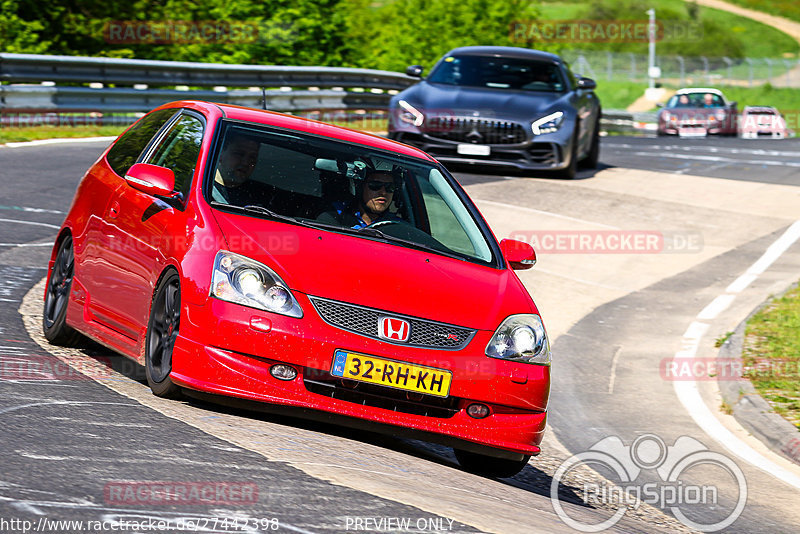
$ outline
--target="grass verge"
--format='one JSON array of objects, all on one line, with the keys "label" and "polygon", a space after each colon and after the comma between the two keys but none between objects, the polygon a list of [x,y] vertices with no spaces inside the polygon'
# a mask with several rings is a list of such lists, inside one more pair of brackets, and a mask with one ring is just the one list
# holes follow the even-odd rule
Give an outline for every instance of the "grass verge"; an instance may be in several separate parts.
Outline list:
[{"label": "grass verge", "polygon": [[6,127],[0,128],[0,144],[11,142],[19,142],[55,138],[73,138],[107,136],[118,136],[127,126],[61,126],[41,125],[43,126],[23,127]]},{"label": "grass verge", "polygon": [[800,287],[795,286],[792,290],[773,300],[749,320],[746,329],[743,353],[745,376],[749,378],[760,395],[780,414],[800,430]]}]

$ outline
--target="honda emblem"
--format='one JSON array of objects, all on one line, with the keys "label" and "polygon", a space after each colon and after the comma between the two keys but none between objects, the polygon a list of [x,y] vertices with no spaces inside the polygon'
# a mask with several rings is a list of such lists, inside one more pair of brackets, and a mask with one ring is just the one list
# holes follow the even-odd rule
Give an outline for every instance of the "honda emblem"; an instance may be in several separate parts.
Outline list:
[{"label": "honda emblem", "polygon": [[409,338],[410,334],[410,326],[409,322],[401,319],[386,317],[381,317],[378,322],[378,335],[380,338],[394,341],[406,342]]}]

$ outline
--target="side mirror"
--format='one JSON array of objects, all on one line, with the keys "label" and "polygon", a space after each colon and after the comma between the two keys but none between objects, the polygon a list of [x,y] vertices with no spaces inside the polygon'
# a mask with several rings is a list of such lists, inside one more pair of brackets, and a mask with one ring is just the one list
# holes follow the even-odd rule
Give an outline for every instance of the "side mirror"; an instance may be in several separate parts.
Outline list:
[{"label": "side mirror", "polygon": [[147,194],[155,196],[171,196],[173,192],[175,184],[174,174],[172,170],[164,167],[142,163],[137,163],[130,168],[125,176],[126,182],[132,187]]},{"label": "side mirror", "polygon": [[531,268],[536,262],[536,255],[533,247],[526,243],[521,241],[510,239],[503,239],[500,243],[500,247],[504,257],[512,269],[517,270],[523,270]]},{"label": "side mirror", "polygon": [[413,65],[407,67],[406,71],[405,71],[408,76],[414,77],[421,78],[423,71],[424,70],[422,66],[418,65]]},{"label": "side mirror", "polygon": [[577,80],[577,87],[581,89],[586,89],[588,90],[595,89],[597,85],[595,81],[590,78],[582,77]]},{"label": "side mirror", "polygon": [[738,102],[736,101],[732,101],[728,103],[731,108],[736,108],[738,104]]}]

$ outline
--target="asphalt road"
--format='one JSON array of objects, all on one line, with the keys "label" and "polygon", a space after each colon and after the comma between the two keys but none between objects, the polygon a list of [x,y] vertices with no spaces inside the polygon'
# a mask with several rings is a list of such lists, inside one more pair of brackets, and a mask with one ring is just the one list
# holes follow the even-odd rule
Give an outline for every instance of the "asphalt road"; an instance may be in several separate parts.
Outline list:
[{"label": "asphalt road", "polygon": [[[549,492],[554,473],[571,454],[582,453],[602,439],[617,436],[626,445],[650,433],[671,447],[680,436],[693,438],[710,452],[733,461],[748,482],[748,499],[741,515],[726,531],[753,532],[793,531],[800,520],[795,504],[800,491],[736,456],[701,427],[680,402],[674,384],[663,377],[658,364],[681,348],[682,335],[701,309],[760,256],[796,217],[800,176],[800,144],[794,141],[614,139],[602,139],[602,172],[583,172],[575,182],[458,173],[499,237],[539,229],[554,231],[628,229],[670,231],[679,236],[701,236],[696,248],[669,254],[540,253],[539,265],[522,274],[556,340],[550,431],[543,454],[512,480],[488,480],[460,471],[448,449],[426,444],[192,402],[163,401],[149,394],[139,367],[97,346],[83,351],[49,350],[36,330],[41,288],[30,291],[44,275],[53,236],[65,213],[80,177],[104,147],[98,143],[0,148],[0,302],[0,426],[0,531],[18,532],[1,521],[99,520],[117,522],[149,519],[166,521],[174,529],[187,519],[199,520],[208,532],[278,531],[293,532],[393,531],[398,532],[533,532],[572,531],[554,511]],[[710,325],[700,354],[708,352],[716,332],[729,330],[763,299],[797,275],[800,253],[795,245]],[[212,506],[122,499],[123,491],[151,482],[230,484],[248,497],[220,499]],[[681,483],[699,485],[713,481],[720,500],[716,506],[683,507],[688,516],[699,523],[713,523],[731,511],[740,485],[707,465],[689,473]],[[610,517],[619,502],[585,504],[578,497],[587,483],[602,486],[603,480],[588,470],[569,480],[560,501],[570,517],[588,524]],[[675,531],[682,526],[668,511],[642,505],[611,529],[626,532]],[[14,374],[21,361],[41,363],[38,376]],[[706,404],[716,411],[713,387],[704,383],[698,388]],[[759,161],[759,172],[741,172],[747,160]],[[637,483],[657,478],[652,469],[644,469]],[[239,517],[239,524],[221,524],[221,517]],[[81,532],[79,528],[51,528],[51,532]]]}]

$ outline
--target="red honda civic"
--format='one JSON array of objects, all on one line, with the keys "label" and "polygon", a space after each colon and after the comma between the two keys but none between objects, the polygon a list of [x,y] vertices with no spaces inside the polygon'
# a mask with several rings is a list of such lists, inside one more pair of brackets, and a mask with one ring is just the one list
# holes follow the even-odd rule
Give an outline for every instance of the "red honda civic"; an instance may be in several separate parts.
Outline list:
[{"label": "red honda civic", "polygon": [[444,167],[422,151],[384,138],[274,112],[192,101],[166,104],[145,115],[111,145],[82,178],[51,255],[43,312],[43,330],[50,343],[74,346],[87,336],[142,364],[154,395],[174,398],[184,395],[244,405],[449,445],[464,468],[490,476],[512,476],[537,454],[544,433],[550,381],[550,344],[535,304],[512,269],[530,268],[536,259],[531,246],[511,239],[498,243],[474,204]]}]

